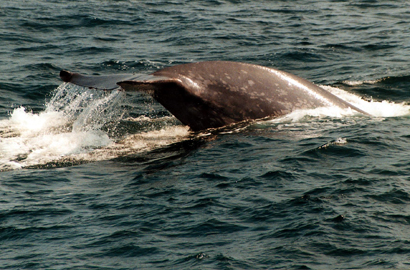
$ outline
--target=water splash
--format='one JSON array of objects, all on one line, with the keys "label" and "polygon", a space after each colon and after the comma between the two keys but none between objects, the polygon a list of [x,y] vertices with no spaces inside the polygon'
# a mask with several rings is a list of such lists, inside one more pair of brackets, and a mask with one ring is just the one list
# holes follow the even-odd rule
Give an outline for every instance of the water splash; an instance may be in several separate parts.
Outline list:
[{"label": "water splash", "polygon": [[65,83],[56,89],[52,98],[46,106],[45,113],[54,112],[63,112],[65,118],[69,121],[73,121],[73,131],[77,132],[101,129],[103,125],[112,121],[117,121],[122,117],[124,112],[121,108],[121,104],[124,99],[124,92],[118,91],[106,92],[93,89],[88,89],[70,84]]},{"label": "water splash", "polygon": [[[120,132],[115,132],[125,114],[124,103],[126,93],[119,91],[105,92],[76,86],[64,83],[55,90],[51,99],[46,105],[46,109],[38,114],[28,111],[23,107],[15,108],[8,119],[0,121],[0,171],[30,167],[47,167],[46,164],[51,163],[57,166],[112,158],[135,151],[159,146],[172,142],[188,133],[187,128],[182,127],[178,130],[167,130],[164,126],[164,131],[159,133],[155,131],[143,132],[139,137],[131,136]],[[147,117],[135,119],[127,119],[127,121],[152,121]]]},{"label": "water splash", "polygon": [[15,169],[58,160],[66,156],[78,154],[108,145],[113,141],[100,129],[103,125],[118,116],[117,110],[122,98],[121,93],[117,91],[110,93],[98,92],[90,90],[85,90],[65,83],[56,89],[52,98],[46,106],[46,110],[37,114],[28,111],[23,107],[15,109],[7,120],[0,121],[0,170]]}]

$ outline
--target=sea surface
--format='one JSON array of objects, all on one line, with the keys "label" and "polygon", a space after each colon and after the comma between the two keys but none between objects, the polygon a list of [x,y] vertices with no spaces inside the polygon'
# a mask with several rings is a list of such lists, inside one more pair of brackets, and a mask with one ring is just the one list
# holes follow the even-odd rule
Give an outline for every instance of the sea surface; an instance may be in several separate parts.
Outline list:
[{"label": "sea surface", "polygon": [[[192,1],[72,0],[68,1],[0,0],[0,269],[410,269],[410,1],[340,0],[250,1],[234,0]],[[296,111],[283,117],[197,133],[191,132],[153,99],[142,94],[118,91],[102,92],[62,83],[58,72],[63,69],[88,74],[150,73],[167,66],[206,60],[225,60],[252,63],[286,71],[310,80],[371,114],[367,116],[333,107]]]}]

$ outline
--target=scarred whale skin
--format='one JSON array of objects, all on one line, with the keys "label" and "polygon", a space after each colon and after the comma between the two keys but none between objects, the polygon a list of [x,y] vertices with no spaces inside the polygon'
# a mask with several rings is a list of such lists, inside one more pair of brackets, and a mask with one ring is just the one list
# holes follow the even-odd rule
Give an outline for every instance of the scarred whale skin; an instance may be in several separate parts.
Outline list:
[{"label": "scarred whale skin", "polygon": [[297,76],[279,70],[257,65],[237,62],[219,61],[208,61],[171,66],[157,71],[149,75],[131,74],[96,76],[86,76],[61,70],[60,76],[64,81],[87,87],[108,90],[120,87],[126,91],[138,91],[145,92],[151,95],[185,125],[189,126],[194,131],[220,127],[247,120],[259,119],[269,117],[275,118],[289,113],[298,109],[310,109],[320,107],[336,106],[342,108],[350,108],[360,113],[368,115],[367,113],[314,84]]}]

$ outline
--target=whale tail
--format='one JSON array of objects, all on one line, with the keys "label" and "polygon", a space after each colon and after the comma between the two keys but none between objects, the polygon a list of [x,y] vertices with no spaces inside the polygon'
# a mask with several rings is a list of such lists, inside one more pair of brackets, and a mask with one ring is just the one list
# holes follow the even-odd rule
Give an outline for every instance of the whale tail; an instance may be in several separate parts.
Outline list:
[{"label": "whale tail", "polygon": [[[71,83],[76,85],[93,89],[102,90],[113,90],[121,87],[120,86],[119,83],[123,81],[138,81],[144,84],[149,84],[158,81],[162,81],[170,78],[151,75],[143,74],[125,74],[103,75],[84,75],[77,73],[70,72],[63,69],[60,73],[60,77],[64,82]],[[123,89],[128,91],[131,89]]]}]

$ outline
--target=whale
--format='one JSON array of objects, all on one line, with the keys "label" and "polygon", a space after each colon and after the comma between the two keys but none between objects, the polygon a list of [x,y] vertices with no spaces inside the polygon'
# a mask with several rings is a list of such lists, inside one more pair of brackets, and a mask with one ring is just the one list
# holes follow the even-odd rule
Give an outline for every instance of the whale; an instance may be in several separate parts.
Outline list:
[{"label": "whale", "polygon": [[254,64],[228,61],[206,61],[169,66],[149,74],[84,75],[64,70],[60,71],[60,77],[64,82],[94,89],[107,90],[137,91],[149,94],[185,125],[189,126],[192,131],[200,131],[212,128],[218,128],[241,122],[267,118],[276,118],[290,113],[296,110],[335,106],[344,109],[350,109],[354,112],[369,115],[368,113],[307,80],[284,71]]}]

